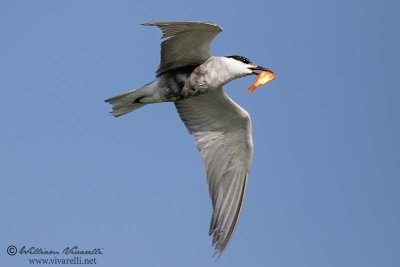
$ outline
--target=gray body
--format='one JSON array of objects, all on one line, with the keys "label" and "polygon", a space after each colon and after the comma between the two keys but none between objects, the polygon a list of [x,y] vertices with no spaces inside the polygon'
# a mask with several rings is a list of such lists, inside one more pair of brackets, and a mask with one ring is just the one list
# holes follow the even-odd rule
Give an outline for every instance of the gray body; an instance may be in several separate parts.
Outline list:
[{"label": "gray body", "polygon": [[159,76],[158,86],[160,87],[162,99],[166,102],[172,102],[184,99],[190,97],[198,95],[206,92],[207,88],[202,89],[198,86],[190,86],[187,82],[192,74],[196,69],[200,69],[199,66],[188,66],[186,67],[182,67],[175,70],[169,71]]},{"label": "gray body", "polygon": [[[157,79],[143,87],[142,90],[143,95],[135,100],[135,103],[143,103],[145,104],[163,102],[173,102],[206,93],[213,90],[220,88],[231,80],[251,74],[251,72],[247,73],[243,73],[240,65],[233,59],[224,57],[210,57],[207,61],[199,65],[193,65],[181,67],[161,73],[157,77]],[[239,65],[236,72],[236,69],[231,66],[235,64]]]}]

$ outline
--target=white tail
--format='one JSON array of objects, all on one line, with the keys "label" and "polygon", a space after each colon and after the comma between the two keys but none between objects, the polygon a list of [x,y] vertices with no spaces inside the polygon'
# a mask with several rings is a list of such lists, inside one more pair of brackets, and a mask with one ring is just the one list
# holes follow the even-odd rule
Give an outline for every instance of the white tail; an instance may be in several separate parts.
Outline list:
[{"label": "white tail", "polygon": [[141,107],[147,104],[154,103],[162,102],[159,90],[162,89],[158,87],[158,79],[151,82],[138,89],[127,92],[117,96],[115,96],[105,100],[105,102],[112,104],[112,109],[111,114],[116,117],[121,116],[132,111]]},{"label": "white tail", "polygon": [[143,90],[147,87],[143,87],[143,88],[138,89],[127,92],[117,96],[115,96],[105,100],[105,102],[106,102],[112,105],[112,111],[110,112],[113,116],[118,117],[130,112],[143,106],[147,104],[143,103],[139,103],[140,99],[146,96],[145,90]]}]

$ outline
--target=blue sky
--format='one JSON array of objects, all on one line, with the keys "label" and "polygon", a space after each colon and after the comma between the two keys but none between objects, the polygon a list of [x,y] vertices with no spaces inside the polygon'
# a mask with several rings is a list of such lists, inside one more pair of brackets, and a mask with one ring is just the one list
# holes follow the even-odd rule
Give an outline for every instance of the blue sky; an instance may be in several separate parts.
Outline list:
[{"label": "blue sky", "polygon": [[[104,254],[97,257],[97,266],[386,266],[399,266],[399,223],[400,131],[399,118],[400,22],[398,16],[399,4],[395,1],[196,1],[0,1],[0,85],[1,89],[0,176],[0,266],[28,266],[28,255],[9,256],[6,252],[8,246],[32,246],[55,250],[74,245],[84,248],[102,248]],[[213,49],[215,55],[239,54],[275,71],[277,79],[249,95],[246,90],[255,77],[249,77],[234,81],[225,87],[228,94],[252,115],[255,151],[245,203],[238,228],[225,254],[215,263],[210,239],[207,235],[211,210],[201,159],[191,137],[179,119],[172,104],[166,103],[149,106],[117,119],[108,116],[109,106],[102,100],[152,81],[159,59],[159,33],[157,29],[137,26],[146,21],[198,20],[219,23],[225,30],[214,40]]]}]

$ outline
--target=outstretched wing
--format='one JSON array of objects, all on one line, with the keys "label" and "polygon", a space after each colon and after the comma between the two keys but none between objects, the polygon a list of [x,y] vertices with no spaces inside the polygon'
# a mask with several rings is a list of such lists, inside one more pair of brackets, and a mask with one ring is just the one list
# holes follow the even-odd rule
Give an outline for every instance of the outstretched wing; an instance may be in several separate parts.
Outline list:
[{"label": "outstretched wing", "polygon": [[211,91],[205,94],[174,102],[182,120],[194,138],[202,156],[207,177],[210,197],[212,201],[213,211],[209,234],[213,236],[213,244],[217,253],[222,253],[229,241],[235,229],[240,214],[246,187],[247,179],[252,157],[252,136],[251,121],[247,112],[238,105],[223,92],[222,87],[215,91]]},{"label": "outstretched wing", "polygon": [[169,70],[185,66],[202,64],[204,62],[210,57],[212,56],[210,45],[215,36],[222,31],[222,28],[215,24],[200,22],[155,22],[151,23],[147,23],[141,24],[147,26],[156,26],[160,28],[163,34],[161,39],[165,39],[161,45],[161,62],[156,74],[159,75]]}]

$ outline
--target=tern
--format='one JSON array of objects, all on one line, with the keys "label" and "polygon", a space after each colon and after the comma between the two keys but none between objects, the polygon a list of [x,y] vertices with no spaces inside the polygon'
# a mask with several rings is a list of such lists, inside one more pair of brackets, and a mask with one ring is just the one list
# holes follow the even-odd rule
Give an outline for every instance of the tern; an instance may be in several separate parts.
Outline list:
[{"label": "tern", "polygon": [[215,249],[215,254],[221,255],[225,249],[237,225],[244,199],[253,149],[251,120],[249,114],[237,104],[224,92],[222,87],[232,80],[250,75],[257,75],[267,73],[273,78],[273,72],[263,67],[254,64],[245,57],[236,55],[230,56],[213,56],[210,48],[212,40],[222,31],[221,27],[215,24],[202,22],[155,22],[141,24],[147,26],[156,26],[162,31],[161,56],[161,62],[156,73],[156,79],[140,88],[110,98],[104,101],[112,105],[111,115],[118,117],[149,104],[164,102],[173,102],[181,119],[186,126],[189,132],[194,138],[203,160],[213,211],[208,235],[213,235],[212,244]]}]

